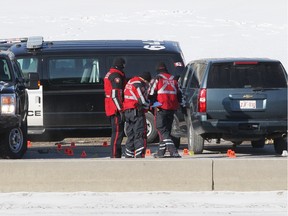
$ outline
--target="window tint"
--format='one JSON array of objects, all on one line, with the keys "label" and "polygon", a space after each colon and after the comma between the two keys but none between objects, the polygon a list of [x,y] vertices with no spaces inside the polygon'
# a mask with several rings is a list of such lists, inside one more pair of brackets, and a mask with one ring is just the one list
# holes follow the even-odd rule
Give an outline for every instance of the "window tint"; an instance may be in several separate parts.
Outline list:
[{"label": "window tint", "polygon": [[[138,55],[132,54],[134,55],[121,55],[117,56],[109,57],[108,62],[109,66],[113,66],[112,65],[114,58],[118,57],[122,57],[124,58],[126,62],[124,71],[127,78],[128,79],[129,79],[144,71],[148,71],[151,73],[152,77],[156,76],[156,68],[160,61],[165,63],[167,67],[169,72],[174,75],[180,75],[179,69],[180,67],[176,67],[177,63],[176,61],[175,63],[172,56],[163,55],[159,56],[155,55]],[[181,72],[182,72],[183,67],[181,67]],[[181,61],[182,65],[184,64]]]},{"label": "window tint", "polygon": [[8,64],[6,60],[7,59],[0,59],[0,81],[11,81],[11,75]]},{"label": "window tint", "polygon": [[30,73],[37,73],[38,63],[38,59],[34,57],[30,58],[32,57],[26,57],[28,58],[24,57],[26,58],[18,58],[17,60],[20,65],[20,67],[23,73],[26,74],[29,72]]},{"label": "window tint", "polygon": [[193,73],[189,87],[192,88],[199,88],[199,83],[198,79],[196,75],[196,73]]},{"label": "window tint", "polygon": [[24,77],[22,72],[19,66],[19,63],[17,61],[13,61],[12,64],[13,67],[15,72],[16,72],[16,77],[21,78],[19,77]]},{"label": "window tint", "polygon": [[199,84],[202,82],[205,71],[206,71],[207,65],[203,63],[198,63],[197,65],[196,72],[196,76],[198,79]]},{"label": "window tint", "polygon": [[206,67],[206,65],[202,63],[194,63],[189,66],[189,74],[187,78],[186,76],[187,82],[183,84],[185,84],[184,88],[185,87],[192,88],[199,88],[200,84],[204,74]]},{"label": "window tint", "polygon": [[265,88],[274,88],[287,87],[286,80],[283,69],[280,63],[270,63],[266,63],[248,64],[239,64],[239,65],[232,63],[221,63],[213,64],[210,69],[208,77],[207,87],[210,88],[258,88],[256,87]]},{"label": "window tint", "polygon": [[186,88],[187,86],[188,81],[191,76],[192,71],[191,68],[193,65],[192,63],[190,66],[189,64],[186,68],[185,66],[184,72],[181,77],[181,88]]},{"label": "window tint", "polygon": [[85,57],[87,58],[78,58],[72,57],[74,58],[68,57],[70,58],[52,58],[48,59],[48,65],[49,79],[51,83],[58,84],[95,84],[100,82],[100,78],[99,59],[95,58]]}]

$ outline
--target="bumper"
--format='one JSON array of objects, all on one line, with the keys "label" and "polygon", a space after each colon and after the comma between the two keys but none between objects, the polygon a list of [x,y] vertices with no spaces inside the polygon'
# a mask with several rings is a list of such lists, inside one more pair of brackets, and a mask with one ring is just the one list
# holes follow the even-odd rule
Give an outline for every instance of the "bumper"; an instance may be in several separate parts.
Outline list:
[{"label": "bumper", "polygon": [[222,134],[221,137],[240,137],[238,136],[247,137],[251,137],[259,135],[260,136],[267,136],[275,134],[287,133],[287,120],[268,119],[262,120],[255,119],[251,120],[247,119],[247,120],[208,120],[204,116],[199,116],[198,118],[193,120],[193,127],[197,134]]},{"label": "bumper", "polygon": [[4,130],[8,128],[15,127],[19,127],[21,124],[21,116],[19,115],[0,115],[0,131]]}]

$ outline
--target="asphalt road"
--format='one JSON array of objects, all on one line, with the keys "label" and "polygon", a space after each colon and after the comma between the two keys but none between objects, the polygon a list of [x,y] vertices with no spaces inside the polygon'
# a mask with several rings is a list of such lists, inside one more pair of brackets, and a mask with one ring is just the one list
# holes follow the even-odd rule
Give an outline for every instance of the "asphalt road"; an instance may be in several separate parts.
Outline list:
[{"label": "asphalt road", "polygon": [[[61,142],[31,142],[25,155],[23,159],[61,159],[65,158],[69,159],[74,158],[108,158],[110,154],[109,137],[101,137],[97,138],[72,138],[66,139]],[[230,149],[234,151],[236,157],[247,158],[270,158],[281,157],[281,155],[276,155],[274,151],[274,147],[271,143],[266,144],[264,148],[252,148],[249,142],[244,143],[235,147],[229,142],[224,142],[220,144],[213,143],[205,143],[205,149],[202,154],[195,155],[187,150],[187,139],[181,139],[181,145],[179,151],[180,155],[182,155],[182,158],[222,158],[227,157],[227,151]],[[147,148],[150,152],[150,155],[148,151],[145,158],[152,158],[158,147],[157,143],[149,144]],[[124,152],[125,146],[125,138],[122,146]]]}]

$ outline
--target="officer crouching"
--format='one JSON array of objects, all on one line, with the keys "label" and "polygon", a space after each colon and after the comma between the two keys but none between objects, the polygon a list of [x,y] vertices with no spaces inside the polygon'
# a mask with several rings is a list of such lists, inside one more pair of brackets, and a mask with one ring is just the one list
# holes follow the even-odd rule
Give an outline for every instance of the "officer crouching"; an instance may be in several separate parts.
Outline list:
[{"label": "officer crouching", "polygon": [[149,83],[151,79],[151,75],[150,72],[143,72],[140,76],[136,76],[130,79],[126,85],[124,91],[124,98],[123,107],[125,114],[126,127],[126,131],[127,139],[125,147],[125,158],[144,158],[147,145],[147,130],[146,119],[145,114],[149,108],[148,93]]}]

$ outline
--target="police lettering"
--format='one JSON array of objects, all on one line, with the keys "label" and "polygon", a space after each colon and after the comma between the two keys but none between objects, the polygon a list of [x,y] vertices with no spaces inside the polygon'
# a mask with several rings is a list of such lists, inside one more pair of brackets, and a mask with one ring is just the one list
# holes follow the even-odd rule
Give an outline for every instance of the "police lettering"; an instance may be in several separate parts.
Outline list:
[{"label": "police lettering", "polygon": [[28,116],[41,116],[41,110],[36,110],[34,111],[28,111]]}]

